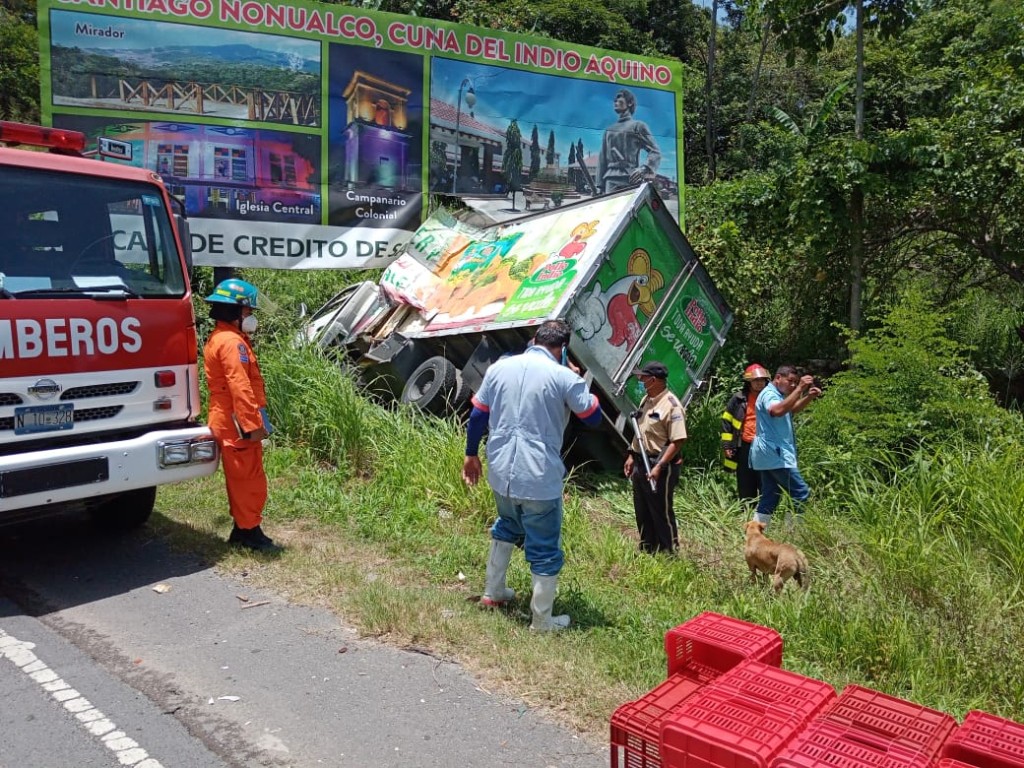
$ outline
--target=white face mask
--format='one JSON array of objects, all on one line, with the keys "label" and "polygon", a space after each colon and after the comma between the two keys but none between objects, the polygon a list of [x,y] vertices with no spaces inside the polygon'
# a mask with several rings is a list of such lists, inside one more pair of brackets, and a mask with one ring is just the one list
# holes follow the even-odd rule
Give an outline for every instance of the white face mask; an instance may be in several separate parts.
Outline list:
[{"label": "white face mask", "polygon": [[242,318],[241,325],[241,331],[248,335],[252,334],[257,330],[258,322],[256,315],[249,315]]}]

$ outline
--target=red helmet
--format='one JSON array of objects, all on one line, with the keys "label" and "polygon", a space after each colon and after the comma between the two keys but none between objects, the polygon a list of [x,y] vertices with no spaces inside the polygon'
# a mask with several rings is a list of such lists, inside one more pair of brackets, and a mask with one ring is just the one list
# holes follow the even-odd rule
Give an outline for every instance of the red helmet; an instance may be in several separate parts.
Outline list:
[{"label": "red helmet", "polygon": [[744,381],[752,381],[758,379],[763,379],[770,380],[771,377],[767,369],[756,363],[750,365],[744,370],[743,377]]}]

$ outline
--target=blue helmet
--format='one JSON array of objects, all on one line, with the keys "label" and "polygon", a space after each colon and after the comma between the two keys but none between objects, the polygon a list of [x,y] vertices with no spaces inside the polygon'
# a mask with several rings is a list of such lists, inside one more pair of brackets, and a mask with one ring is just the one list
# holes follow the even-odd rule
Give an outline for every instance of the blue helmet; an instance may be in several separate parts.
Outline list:
[{"label": "blue helmet", "polygon": [[250,283],[240,279],[230,278],[218,284],[211,295],[206,297],[205,301],[209,303],[220,303],[233,304],[256,309],[258,300],[258,289]]}]

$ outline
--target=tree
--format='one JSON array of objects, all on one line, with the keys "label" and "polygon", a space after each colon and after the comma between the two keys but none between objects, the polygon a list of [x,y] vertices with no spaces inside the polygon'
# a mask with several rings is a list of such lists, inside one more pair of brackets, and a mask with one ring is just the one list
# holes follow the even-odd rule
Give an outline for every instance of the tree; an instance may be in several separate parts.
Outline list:
[{"label": "tree", "polygon": [[522,169],[523,165],[522,148],[522,136],[517,122],[514,118],[510,123],[506,132],[505,143],[505,150],[502,157],[502,172],[508,189],[512,191],[512,209],[515,210],[515,192],[522,189]]},{"label": "tree", "polygon": [[[946,252],[952,279],[958,279],[960,289],[990,279],[992,271],[1024,284],[1024,129],[1024,7],[1016,2],[951,0],[939,11],[926,15],[908,37],[911,52],[906,62],[893,51],[886,73],[896,95],[913,92],[916,71],[924,67],[933,98],[922,100],[915,114],[907,116],[905,129],[898,134],[903,143],[900,159],[906,165],[912,189],[907,193],[910,211],[903,234],[933,254],[939,246]],[[986,264],[987,273],[973,265]]]},{"label": "tree", "polygon": [[447,167],[447,146],[444,142],[434,140],[430,146],[429,159],[431,179],[433,188],[443,183],[446,175]]},{"label": "tree", "polygon": [[[34,14],[23,8],[21,13],[10,12],[0,5],[0,54],[0,119],[38,123],[39,117],[39,61],[38,38],[34,23]],[[20,3],[9,3],[12,8]]]},{"label": "tree", "polygon": [[[805,0],[769,0],[766,9],[769,19],[781,31],[780,38],[789,48],[791,61],[795,60],[796,50],[801,48],[813,61],[821,49],[831,50],[837,37],[842,34],[847,21],[845,13],[849,7],[849,0],[828,0],[810,8]],[[894,36],[908,25],[917,10],[917,0],[854,0],[856,50],[855,73],[856,80],[854,142],[861,143],[864,139],[864,36],[866,28],[877,29],[882,38]],[[855,331],[861,328],[864,272],[865,191],[863,181],[852,175],[848,200],[848,214],[850,223],[848,255],[849,273],[849,327]],[[870,149],[864,148],[859,154],[870,153]]]},{"label": "tree", "polygon": [[552,129],[549,133],[547,145],[546,158],[546,164],[550,167],[555,165],[556,159],[556,149],[555,136]]},{"label": "tree", "polygon": [[714,129],[714,104],[713,85],[715,70],[715,63],[717,28],[718,0],[712,0],[710,28],[707,47],[707,64],[705,84],[705,147],[708,165],[708,178],[713,180],[716,176]]},{"label": "tree", "polygon": [[530,163],[529,178],[532,180],[537,177],[540,171],[540,167],[541,149],[539,143],[539,136],[538,127],[534,125],[532,133],[530,149]]}]

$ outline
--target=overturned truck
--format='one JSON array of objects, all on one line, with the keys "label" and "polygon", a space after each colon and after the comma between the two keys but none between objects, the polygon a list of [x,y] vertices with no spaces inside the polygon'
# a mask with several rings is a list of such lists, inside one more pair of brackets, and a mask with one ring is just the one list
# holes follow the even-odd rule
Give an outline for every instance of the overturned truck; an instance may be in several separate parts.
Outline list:
[{"label": "overturned truck", "polygon": [[353,367],[362,383],[379,394],[439,414],[464,408],[492,362],[524,350],[537,325],[548,319],[566,319],[574,331],[568,354],[581,368],[602,405],[605,420],[598,430],[573,421],[565,440],[568,461],[595,460],[610,468],[619,467],[627,444],[629,416],[644,395],[640,383],[628,375],[634,367],[652,359],[665,363],[670,371],[669,387],[687,404],[699,386],[732,323],[732,314],[653,186],[646,184],[487,227],[470,226],[441,210],[421,225],[400,257],[388,267],[378,283],[366,282],[347,287],[311,316],[304,337]]}]

